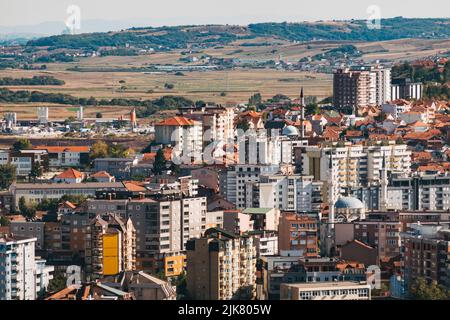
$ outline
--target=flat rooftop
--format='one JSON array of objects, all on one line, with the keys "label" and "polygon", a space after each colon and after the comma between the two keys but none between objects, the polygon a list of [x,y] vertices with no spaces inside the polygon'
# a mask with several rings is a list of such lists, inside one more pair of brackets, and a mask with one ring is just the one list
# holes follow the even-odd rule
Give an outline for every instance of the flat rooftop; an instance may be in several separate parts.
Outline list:
[{"label": "flat rooftop", "polygon": [[336,288],[349,287],[356,287],[354,288],[365,286],[369,287],[370,285],[365,282],[359,283],[361,282],[343,281],[338,281],[334,282],[320,282],[298,283],[288,283],[284,284],[284,285],[301,289],[329,289],[331,290]]}]

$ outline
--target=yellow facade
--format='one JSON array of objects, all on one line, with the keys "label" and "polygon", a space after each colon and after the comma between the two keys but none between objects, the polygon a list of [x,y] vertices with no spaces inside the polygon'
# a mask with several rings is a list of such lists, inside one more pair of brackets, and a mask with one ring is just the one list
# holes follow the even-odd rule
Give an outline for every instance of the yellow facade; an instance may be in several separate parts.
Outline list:
[{"label": "yellow facade", "polygon": [[120,272],[119,267],[119,261],[120,257],[119,252],[119,234],[103,234],[103,275],[115,275]]},{"label": "yellow facade", "polygon": [[169,256],[164,258],[164,262],[165,274],[166,277],[176,276],[180,275],[183,271],[185,266],[186,256],[187,255],[179,255],[175,256]]}]

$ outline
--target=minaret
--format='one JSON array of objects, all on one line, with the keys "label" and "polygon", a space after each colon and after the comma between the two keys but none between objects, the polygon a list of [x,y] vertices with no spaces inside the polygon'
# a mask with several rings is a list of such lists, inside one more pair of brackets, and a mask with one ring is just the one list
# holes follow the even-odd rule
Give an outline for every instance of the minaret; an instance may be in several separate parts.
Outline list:
[{"label": "minaret", "polygon": [[301,126],[301,139],[303,140],[305,136],[304,127],[304,121],[305,115],[304,110],[305,106],[304,95],[303,88],[302,86],[300,96],[301,114],[300,124]]},{"label": "minaret", "polygon": [[386,156],[384,152],[383,154],[382,164],[381,173],[381,182],[380,209],[382,211],[386,211],[387,209],[387,189],[388,183],[387,172],[385,156]]},{"label": "minaret", "polygon": [[329,213],[328,218],[329,228],[330,232],[333,228],[334,230],[335,214],[335,210],[334,206],[336,201],[335,202],[334,181],[334,174],[332,162],[332,156],[330,153],[329,160],[329,178],[328,182],[329,194]]},{"label": "minaret", "polygon": [[332,161],[332,156],[330,153],[329,160],[329,167],[328,190],[328,202],[329,206],[328,217],[328,221],[326,233],[325,244],[326,251],[328,256],[330,256],[332,249],[334,245],[334,234],[335,212],[335,202],[334,179],[334,175]]}]

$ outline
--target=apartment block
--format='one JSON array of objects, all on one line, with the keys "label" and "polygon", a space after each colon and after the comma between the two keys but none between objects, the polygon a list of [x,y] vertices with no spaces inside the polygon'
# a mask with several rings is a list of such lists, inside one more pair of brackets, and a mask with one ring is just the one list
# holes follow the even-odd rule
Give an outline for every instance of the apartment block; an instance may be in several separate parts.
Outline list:
[{"label": "apartment block", "polygon": [[257,203],[259,207],[268,208],[276,208],[285,211],[308,212],[318,208],[319,203],[321,203],[321,184],[313,180],[313,176],[306,176],[297,174],[293,175],[287,175],[275,174],[273,175],[262,175],[260,178],[260,182],[255,185],[256,190],[255,195],[259,195],[259,199],[249,194],[247,195],[247,199],[259,200]]},{"label": "apartment block", "polygon": [[410,80],[412,79],[404,78],[400,78],[398,79],[392,79],[391,92],[391,96],[390,101],[401,99],[410,99],[419,100],[422,98],[423,90],[423,83],[415,83]]},{"label": "apartment block", "polygon": [[201,161],[201,157],[203,149],[203,136],[202,123],[197,121],[192,120],[185,117],[176,116],[162,121],[155,124],[155,143],[174,146],[173,153],[176,157],[183,157],[185,161],[188,160],[190,164],[192,161]]},{"label": "apartment block", "polygon": [[45,267],[45,260],[40,259],[35,256],[35,246],[36,238],[26,238],[8,234],[9,235],[0,235],[0,300],[35,300],[48,285],[48,283],[52,278],[53,267]]},{"label": "apartment block", "polygon": [[419,278],[424,278],[428,284],[434,282],[450,288],[450,231],[449,224],[438,225],[438,224],[423,225],[419,223],[411,224],[411,230],[402,234],[402,239],[404,248],[403,257],[404,270],[407,283],[411,284]]},{"label": "apartment block", "polygon": [[450,176],[446,173],[442,174],[436,173],[425,173],[420,175],[416,175],[409,177],[392,177],[389,183],[388,190],[387,208],[397,210],[450,210]]},{"label": "apartment block", "polygon": [[289,252],[293,255],[298,256],[315,257],[319,255],[318,240],[318,222],[317,220],[306,215],[289,212],[282,212],[280,218],[278,231],[279,239],[279,252]]},{"label": "apartment block", "polygon": [[136,236],[134,227],[130,219],[125,223],[120,217],[113,214],[101,215],[97,215],[90,223],[87,227],[87,232],[85,235],[85,258],[87,278],[94,279],[110,275],[116,275],[123,271],[131,271],[136,269]]},{"label": "apartment block", "polygon": [[61,167],[80,167],[89,164],[90,159],[89,158],[90,146],[37,146],[33,148],[36,150],[42,150],[49,154],[48,155],[50,167],[60,168]]},{"label": "apartment block", "polygon": [[354,67],[337,69],[334,73],[333,82],[333,103],[336,108],[345,111],[351,111],[356,112],[359,108],[374,105],[380,105],[391,100],[391,69],[378,66],[352,66]]},{"label": "apartment block", "polygon": [[187,239],[200,237],[206,229],[207,221],[207,205],[205,197],[183,198],[179,196],[174,195],[169,196],[135,199],[115,199],[109,200],[93,199],[87,201],[87,211],[91,213],[113,212],[126,219],[130,218],[136,231],[137,269],[154,271],[161,270],[169,270],[172,275],[179,275],[183,270],[172,265],[178,263],[185,252]]},{"label": "apartment block", "polygon": [[202,238],[189,240],[187,244],[187,289],[192,299],[201,300],[216,300],[245,299],[250,299],[254,297],[256,292],[256,249],[252,237],[246,236],[241,236],[218,229],[208,229]]},{"label": "apartment block", "polygon": [[[306,147],[306,151],[303,155],[303,174],[313,176],[315,180],[319,180],[328,185],[332,184],[336,195],[352,188],[359,188],[364,186],[379,185],[384,182],[387,187],[387,173],[400,173],[405,175],[411,172],[411,153],[405,144],[396,144],[393,140],[388,143],[382,144],[379,142],[369,143],[366,145],[355,145],[349,142],[343,143],[327,143],[317,146]],[[385,194],[384,199],[387,201],[387,197]],[[383,201],[383,193],[380,200]]]},{"label": "apartment block", "polygon": [[[287,166],[281,167],[277,165],[243,165],[238,165],[230,166],[229,168],[222,177],[220,182],[223,189],[221,187],[221,193],[227,200],[236,205],[236,209],[243,209],[249,206],[247,205],[253,202],[252,200],[257,197],[249,190],[252,190],[254,184],[260,182],[260,176],[269,174],[274,174],[280,172],[293,172],[294,168],[291,166]],[[251,196],[251,199],[247,198]]]}]

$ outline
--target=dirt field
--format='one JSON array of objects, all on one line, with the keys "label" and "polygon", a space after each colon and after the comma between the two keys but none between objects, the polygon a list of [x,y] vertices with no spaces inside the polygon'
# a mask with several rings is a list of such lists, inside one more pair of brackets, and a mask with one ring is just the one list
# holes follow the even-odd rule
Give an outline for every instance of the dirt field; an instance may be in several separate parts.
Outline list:
[{"label": "dirt field", "polygon": [[[302,72],[287,72],[272,70],[249,70],[239,69],[230,71],[213,71],[183,72],[184,76],[162,73],[152,74],[136,72],[74,72],[54,70],[49,70],[44,72],[36,71],[9,70],[0,74],[4,76],[17,77],[30,77],[34,75],[51,75],[66,82],[65,86],[51,86],[11,87],[11,89],[39,90],[44,92],[63,93],[81,97],[116,98],[153,99],[166,95],[180,95],[193,100],[201,100],[222,103],[237,103],[246,102],[250,96],[257,92],[261,93],[265,99],[280,93],[294,97],[298,95],[301,86],[305,87],[306,95],[312,95],[324,98],[332,94],[332,75],[306,73]],[[175,84],[172,90],[163,88],[166,83]],[[125,80],[124,84],[118,83]],[[226,95],[222,96],[223,91]],[[125,89],[121,89],[123,85]]]},{"label": "dirt field", "polygon": [[[300,87],[304,86],[306,96],[316,96],[320,99],[332,95],[332,75],[326,74],[258,69],[238,69],[226,71],[183,72],[183,76],[164,73],[120,72],[74,72],[66,69],[76,66],[83,68],[131,68],[146,67],[152,64],[181,64],[179,59],[183,57],[180,50],[167,53],[160,53],[142,56],[82,58],[79,62],[60,64],[48,64],[48,71],[4,70],[0,71],[0,77],[31,77],[35,75],[51,75],[66,82],[65,86],[10,87],[14,90],[22,89],[58,93],[65,93],[80,97],[113,98],[153,99],[166,95],[180,95],[195,101],[200,100],[219,103],[245,103],[251,95],[259,91],[265,99],[280,93],[293,97],[297,97]],[[196,56],[207,54],[215,57],[238,58],[244,61],[263,61],[281,59],[288,62],[295,62],[304,57],[317,54],[347,43],[329,41],[325,42],[293,43],[271,39],[260,38],[249,40],[241,40],[231,45],[207,49]],[[416,59],[450,51],[450,40],[403,39],[403,40],[363,43],[352,43],[363,52],[363,59],[367,62],[387,59],[391,61],[399,61]],[[121,114],[129,112],[129,108],[119,107],[92,107],[85,110],[86,117],[94,117],[96,112],[102,112],[104,117],[116,117]],[[0,113],[7,111],[16,111],[19,118],[35,117],[36,112],[31,105],[0,105]],[[70,106],[51,106],[50,117],[60,118],[76,115],[76,111]],[[258,46],[239,46],[244,42],[251,42],[261,44]],[[174,84],[174,89],[166,89],[164,84]]]}]

